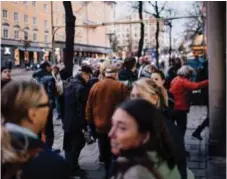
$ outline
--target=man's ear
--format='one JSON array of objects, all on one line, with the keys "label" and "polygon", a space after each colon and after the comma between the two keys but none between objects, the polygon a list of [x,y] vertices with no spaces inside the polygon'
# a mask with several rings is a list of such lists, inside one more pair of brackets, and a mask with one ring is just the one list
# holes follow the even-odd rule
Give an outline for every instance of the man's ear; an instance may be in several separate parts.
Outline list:
[{"label": "man's ear", "polygon": [[31,123],[35,123],[36,113],[34,108],[32,108],[28,110],[28,118]]}]

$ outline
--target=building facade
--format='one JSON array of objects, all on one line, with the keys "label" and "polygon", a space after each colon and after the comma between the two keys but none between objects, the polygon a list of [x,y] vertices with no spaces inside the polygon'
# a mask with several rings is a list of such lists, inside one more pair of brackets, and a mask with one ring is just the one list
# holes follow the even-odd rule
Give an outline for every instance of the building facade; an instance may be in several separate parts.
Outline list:
[{"label": "building facade", "polygon": [[[65,45],[65,11],[62,1],[9,1],[7,2],[1,2],[2,11],[1,16],[2,21],[1,36],[1,57],[3,66],[8,59],[14,60],[14,66],[22,66],[27,63],[39,63],[43,58],[51,59],[52,49],[54,50],[54,54],[55,60],[61,60],[63,49]],[[74,50],[76,55],[89,57],[106,54],[110,52],[110,47],[109,38],[107,34],[108,28],[108,27],[102,26],[94,28],[81,27],[75,28],[75,41]],[[89,25],[101,22],[111,21],[114,16],[115,2],[92,1],[82,2],[78,2],[72,1],[72,6],[73,12],[76,17],[76,25]],[[53,33],[54,32],[54,42],[53,39]],[[52,32],[52,27],[55,31]]]},{"label": "building facade", "polygon": [[[119,44],[118,44],[121,49],[132,52],[136,52],[138,50],[138,46],[140,38],[140,24],[138,23],[136,24],[127,24],[115,25],[115,34]],[[150,23],[144,23],[144,49],[146,49],[155,48],[156,42],[155,40],[156,24],[154,21],[154,17],[151,16],[145,13],[143,13],[143,19],[146,20],[150,20]],[[139,17],[138,12],[135,12],[130,15],[116,20],[119,21],[125,22],[128,21],[135,21],[139,20]],[[160,48],[163,44],[164,40],[164,23],[160,22],[160,27],[159,38]]]}]

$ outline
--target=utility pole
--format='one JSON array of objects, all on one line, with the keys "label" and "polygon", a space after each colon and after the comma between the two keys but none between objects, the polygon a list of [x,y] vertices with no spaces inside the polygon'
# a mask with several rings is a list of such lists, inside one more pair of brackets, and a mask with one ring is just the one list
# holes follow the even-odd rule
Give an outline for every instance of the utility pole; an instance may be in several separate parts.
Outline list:
[{"label": "utility pole", "polygon": [[55,54],[54,41],[55,41],[54,34],[54,30],[53,15],[53,1],[51,1],[51,19],[52,33],[52,56],[51,54],[52,60],[52,64],[55,63]]}]

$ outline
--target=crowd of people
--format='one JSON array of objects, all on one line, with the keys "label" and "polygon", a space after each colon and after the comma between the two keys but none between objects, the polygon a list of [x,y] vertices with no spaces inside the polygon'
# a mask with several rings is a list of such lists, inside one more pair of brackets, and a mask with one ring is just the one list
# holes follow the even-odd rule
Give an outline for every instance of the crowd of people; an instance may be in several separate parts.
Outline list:
[{"label": "crowd of people", "polygon": [[[86,171],[82,170],[78,162],[81,151],[86,144],[91,144],[97,140],[100,153],[99,161],[104,163],[105,169],[105,178],[116,179],[141,179],[193,179],[195,175],[187,168],[187,157],[190,153],[185,150],[184,138],[187,127],[187,114],[190,108],[190,96],[192,91],[198,89],[206,89],[208,85],[208,78],[201,81],[192,81],[191,78],[195,71],[192,67],[181,63],[179,59],[173,60],[167,74],[150,63],[147,57],[143,56],[138,61],[133,57],[126,57],[123,62],[117,62],[105,61],[98,65],[82,65],[76,76],[70,76],[65,70],[56,65],[52,66],[47,60],[42,63],[39,70],[34,72],[32,81],[18,81],[11,79],[10,70],[6,67],[1,67],[1,81],[2,143],[2,176],[6,179],[19,178],[24,179],[35,178],[54,178],[59,179],[76,177],[87,178]],[[53,111],[56,107],[57,119],[62,121],[62,126],[64,133],[63,147],[65,158],[61,157],[58,150],[53,149],[54,136]],[[192,134],[201,141],[200,133],[207,124],[208,119]]]}]

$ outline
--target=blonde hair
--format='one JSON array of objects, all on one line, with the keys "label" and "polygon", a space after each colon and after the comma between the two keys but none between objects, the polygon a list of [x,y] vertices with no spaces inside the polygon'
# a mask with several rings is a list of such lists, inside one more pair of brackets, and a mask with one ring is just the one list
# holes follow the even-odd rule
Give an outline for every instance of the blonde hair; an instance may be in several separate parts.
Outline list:
[{"label": "blonde hair", "polygon": [[44,90],[42,86],[34,81],[13,81],[3,88],[1,96],[1,109],[2,117],[3,115],[5,121],[3,122],[10,122],[18,124],[24,119],[27,119],[27,114],[29,109],[38,105],[40,97],[42,96],[42,90]]},{"label": "blonde hair", "polygon": [[103,62],[100,66],[100,73],[99,78],[100,80],[104,79],[105,75],[106,68],[111,64],[109,61],[107,61]]},{"label": "blonde hair", "polygon": [[[162,107],[168,107],[168,98],[167,91],[163,88],[159,87],[152,79],[146,78],[142,78],[140,79],[134,83],[134,86],[139,90],[141,94],[148,93],[146,94],[153,96],[151,95],[156,95],[160,98],[159,99],[157,107],[161,108]],[[147,100],[149,100],[148,98]]]}]

